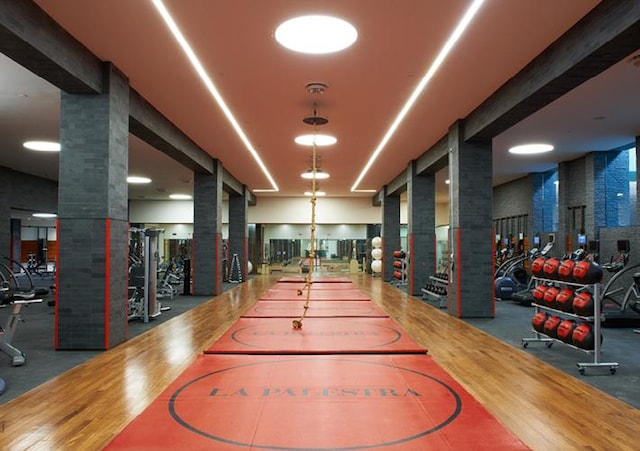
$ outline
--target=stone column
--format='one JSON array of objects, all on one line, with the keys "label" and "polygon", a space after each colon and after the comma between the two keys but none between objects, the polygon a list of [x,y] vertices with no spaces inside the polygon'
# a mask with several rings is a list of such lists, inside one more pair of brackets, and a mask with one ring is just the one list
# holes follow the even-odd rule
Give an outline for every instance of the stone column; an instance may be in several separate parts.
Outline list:
[{"label": "stone column", "polygon": [[233,271],[233,255],[237,255],[240,273],[241,273],[241,281],[245,281],[248,273],[248,227],[247,223],[248,197],[247,192],[241,196],[230,194],[229,199],[229,234],[228,238],[229,258],[229,269]]},{"label": "stone column", "polygon": [[458,317],[495,317],[495,310],[492,270],[492,251],[494,237],[492,233],[492,152],[491,143],[481,143],[463,142],[463,124],[459,121],[449,129],[450,224],[450,251],[453,255],[450,274],[448,294],[448,312]]},{"label": "stone column", "polygon": [[429,276],[434,274],[436,270],[435,239],[435,174],[421,175],[416,174],[415,163],[411,163],[407,189],[408,231],[408,251],[410,256],[408,280],[408,293],[412,295],[422,295],[421,288],[430,280]]},{"label": "stone column", "polygon": [[394,270],[393,265],[394,258],[393,252],[400,249],[400,196],[387,195],[385,186],[385,193],[383,201],[383,215],[381,231],[383,244],[382,248],[383,252],[382,278],[386,281],[391,281]]},{"label": "stone column", "polygon": [[218,295],[222,290],[222,214],[223,170],[221,162],[215,161],[213,174],[205,174],[195,173],[194,182],[194,221],[193,252],[194,258],[192,262],[193,274],[193,290],[195,295]]},{"label": "stone column", "polygon": [[60,349],[108,349],[127,339],[128,233],[128,149],[129,89],[128,80],[112,64],[105,64],[103,92],[99,95],[61,93],[61,145],[58,200],[58,254],[55,329],[55,348]]}]

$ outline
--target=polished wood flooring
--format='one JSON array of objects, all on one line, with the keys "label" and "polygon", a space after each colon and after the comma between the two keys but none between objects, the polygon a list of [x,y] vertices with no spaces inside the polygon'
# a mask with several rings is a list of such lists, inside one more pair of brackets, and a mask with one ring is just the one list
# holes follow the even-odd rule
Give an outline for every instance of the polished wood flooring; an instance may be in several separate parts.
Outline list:
[{"label": "polished wood flooring", "polygon": [[[509,345],[375,278],[359,274],[351,277],[377,304],[405,328],[410,335],[429,350],[429,354],[497,418],[527,445],[535,450],[640,450],[640,411],[562,372],[519,349]],[[97,450],[103,447],[160,394],[162,390],[192,363],[197,355],[238,319],[279,276],[258,276],[180,316],[176,317],[9,402],[0,407],[0,450]]]}]

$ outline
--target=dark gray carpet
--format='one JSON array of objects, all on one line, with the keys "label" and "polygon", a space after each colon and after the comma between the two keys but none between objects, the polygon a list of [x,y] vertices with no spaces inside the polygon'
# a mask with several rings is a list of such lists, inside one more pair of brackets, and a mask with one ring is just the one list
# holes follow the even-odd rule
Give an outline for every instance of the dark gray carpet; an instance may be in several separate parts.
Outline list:
[{"label": "dark gray carpet", "polygon": [[640,409],[640,335],[632,331],[639,326],[640,321],[609,322],[609,327],[602,327],[603,341],[600,362],[618,362],[619,366],[615,375],[611,375],[607,368],[588,368],[584,375],[580,375],[576,363],[594,362],[594,355],[556,342],[549,348],[543,343],[530,343],[525,350],[522,345],[522,338],[534,338],[535,335],[531,327],[531,321],[535,308],[505,301],[496,304],[496,319],[465,319],[468,323],[542,360],[565,372],[568,377],[575,377],[608,393],[635,407]]}]

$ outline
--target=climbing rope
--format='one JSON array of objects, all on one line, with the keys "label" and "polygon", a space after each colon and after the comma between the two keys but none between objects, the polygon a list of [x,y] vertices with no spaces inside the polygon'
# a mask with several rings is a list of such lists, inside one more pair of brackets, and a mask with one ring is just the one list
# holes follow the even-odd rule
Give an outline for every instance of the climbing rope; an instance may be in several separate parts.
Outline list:
[{"label": "climbing rope", "polygon": [[298,295],[302,295],[305,290],[306,292],[306,301],[303,307],[303,312],[300,318],[292,320],[292,329],[301,329],[309,307],[312,281],[312,275],[314,271],[315,259],[315,238],[316,224],[315,220],[316,212],[316,197],[317,185],[316,181],[317,165],[317,152],[314,132],[314,138],[312,146],[312,179],[311,204],[311,212],[310,241],[311,239],[309,254],[309,268],[305,280],[305,284],[302,290],[298,290]]}]

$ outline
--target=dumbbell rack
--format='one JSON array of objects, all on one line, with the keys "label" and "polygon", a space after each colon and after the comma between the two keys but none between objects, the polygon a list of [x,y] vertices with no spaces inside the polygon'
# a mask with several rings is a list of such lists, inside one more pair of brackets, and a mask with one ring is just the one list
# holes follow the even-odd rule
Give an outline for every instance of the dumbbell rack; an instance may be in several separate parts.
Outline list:
[{"label": "dumbbell rack", "polygon": [[[429,290],[426,288],[422,288],[421,290],[423,294],[423,300],[426,296],[427,299],[432,300],[438,303],[439,308],[446,308],[447,296],[442,294],[439,294]],[[445,292],[448,288],[448,280],[435,276],[429,276],[429,279],[433,281],[436,284],[445,287]]]},{"label": "dumbbell rack", "polygon": [[601,312],[601,284],[599,283],[586,285],[536,277],[532,278],[539,283],[549,283],[577,287],[585,289],[592,288],[594,304],[594,316],[590,317],[586,317],[566,312],[543,305],[535,303],[532,304],[535,310],[534,315],[541,311],[551,312],[561,317],[566,317],[579,319],[593,324],[594,344],[594,350],[583,349],[555,338],[549,336],[534,329],[535,338],[522,338],[522,347],[527,348],[528,344],[532,342],[543,342],[549,349],[556,342],[560,343],[586,353],[593,355],[593,361],[577,363],[579,374],[584,375],[588,367],[608,367],[611,374],[615,374],[620,363],[614,362],[603,362],[600,360],[601,354],[601,324],[603,317],[602,313],[596,315],[596,312]]}]

